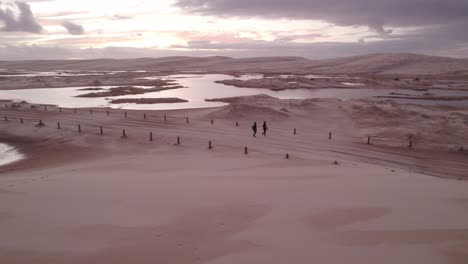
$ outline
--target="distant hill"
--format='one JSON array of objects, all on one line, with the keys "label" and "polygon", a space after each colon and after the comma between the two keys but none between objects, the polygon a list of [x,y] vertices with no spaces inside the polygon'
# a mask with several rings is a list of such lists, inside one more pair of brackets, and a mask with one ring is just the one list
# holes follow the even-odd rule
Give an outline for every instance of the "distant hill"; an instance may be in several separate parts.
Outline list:
[{"label": "distant hill", "polygon": [[243,58],[237,59],[219,56],[211,57],[173,57],[151,58],[125,59],[120,60],[108,59],[84,60],[53,60],[31,61],[0,61],[0,69],[20,69],[41,71],[60,70],[138,70],[161,71],[190,71],[231,72],[288,73],[349,74],[387,74],[436,75],[468,75],[468,59],[459,59],[444,57],[399,53],[392,54],[376,54],[321,60],[311,60],[299,57],[271,57]]},{"label": "distant hill", "polygon": [[372,74],[418,74],[431,75],[454,74],[468,74],[468,59],[457,59],[453,58],[411,54],[401,53],[393,54],[373,54],[350,57],[315,61],[315,64],[310,66],[307,70],[318,72],[324,72],[331,71],[337,73]]}]

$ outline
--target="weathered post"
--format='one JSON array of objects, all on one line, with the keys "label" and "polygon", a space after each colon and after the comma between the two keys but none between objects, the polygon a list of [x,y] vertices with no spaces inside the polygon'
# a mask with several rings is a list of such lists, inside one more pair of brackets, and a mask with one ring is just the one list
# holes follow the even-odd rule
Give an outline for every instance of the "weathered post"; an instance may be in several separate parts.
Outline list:
[{"label": "weathered post", "polygon": [[126,130],[124,129],[122,132],[122,138],[127,138]]},{"label": "weathered post", "polygon": [[57,124],[57,129],[61,129],[61,126],[59,121]]},{"label": "weathered post", "polygon": [[181,144],[180,137],[177,137],[177,145],[180,145]]},{"label": "weathered post", "polygon": [[93,109],[89,109],[90,115],[94,114],[93,113]]},{"label": "weathered post", "polygon": [[80,123],[79,125],[78,123],[78,132],[81,133],[82,132],[81,127]]},{"label": "weathered post", "polygon": [[103,128],[104,127],[100,126],[100,134],[103,135],[104,133],[103,132]]},{"label": "weathered post", "polygon": [[153,139],[153,132],[150,132],[149,141],[151,141],[152,143]]},{"label": "weathered post", "polygon": [[24,124],[24,122],[23,118],[20,118],[20,123],[23,124]]},{"label": "weathered post", "polygon": [[290,158],[289,154],[286,154],[286,159],[290,159]]},{"label": "weathered post", "polygon": [[293,134],[297,134],[297,129],[295,127],[294,130]]},{"label": "weathered post", "polygon": [[146,121],[147,118],[147,114],[145,112],[144,114],[144,118]]},{"label": "weathered post", "polygon": [[248,148],[246,146],[244,149],[244,154],[246,154],[247,156],[248,152]]},{"label": "weathered post", "polygon": [[236,124],[236,127],[239,127],[239,122],[236,122],[235,126]]},{"label": "weathered post", "polygon": [[125,118],[127,118],[127,112],[125,110]]},{"label": "weathered post", "polygon": [[213,125],[214,124],[214,120],[212,118],[211,120],[211,124]]},{"label": "weathered post", "polygon": [[59,111],[60,112],[62,112],[62,108],[60,106]]},{"label": "weathered post", "polygon": [[44,109],[46,112],[47,110],[47,106],[45,104]]},{"label": "weathered post", "polygon": [[371,138],[369,135],[368,138],[367,144],[370,145],[371,145]]},{"label": "weathered post", "polygon": [[213,142],[209,141],[209,147],[207,147],[211,150],[213,147],[212,148],[212,143]]},{"label": "weathered post", "polygon": [[409,142],[409,143],[408,147],[411,148],[413,148],[413,143],[411,139]]},{"label": "weathered post", "polygon": [[332,138],[332,132],[329,132],[329,140],[333,139]]},{"label": "weathered post", "polygon": [[74,109],[74,113],[76,114],[77,113],[77,109],[75,107]]},{"label": "weathered post", "polygon": [[109,110],[106,111],[107,116],[109,116],[110,112],[109,114]]},{"label": "weathered post", "polygon": [[189,121],[189,117],[186,117],[186,122],[188,125]]},{"label": "weathered post", "polygon": [[167,121],[167,117],[165,113],[164,117],[164,121]]}]

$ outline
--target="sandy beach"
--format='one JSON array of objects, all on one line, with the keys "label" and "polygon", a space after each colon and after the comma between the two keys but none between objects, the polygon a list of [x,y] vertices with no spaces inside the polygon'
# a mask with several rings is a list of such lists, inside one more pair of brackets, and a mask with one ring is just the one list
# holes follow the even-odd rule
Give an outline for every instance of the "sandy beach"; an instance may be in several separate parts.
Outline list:
[{"label": "sandy beach", "polygon": [[[468,138],[466,134],[468,109],[457,107],[397,104],[391,101],[320,99],[280,99],[265,95],[214,99],[228,104],[220,107],[163,111],[99,108],[74,108],[5,101],[0,108],[0,142],[15,146],[27,158],[0,168],[0,262],[9,264],[32,263],[46,264],[91,263],[199,263],[221,264],[244,263],[390,263],[465,264],[468,258]],[[260,132],[254,139],[251,129],[253,122],[258,122]],[[267,136],[260,135],[263,120],[269,125]]]}]

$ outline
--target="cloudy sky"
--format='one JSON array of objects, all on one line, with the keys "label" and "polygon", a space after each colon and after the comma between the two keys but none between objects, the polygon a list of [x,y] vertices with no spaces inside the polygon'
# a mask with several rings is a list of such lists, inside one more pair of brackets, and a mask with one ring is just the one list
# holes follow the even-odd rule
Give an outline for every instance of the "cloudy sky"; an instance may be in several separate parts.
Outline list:
[{"label": "cloudy sky", "polygon": [[457,57],[468,57],[468,0],[150,0],[146,1],[130,0],[20,0],[16,1],[0,0],[0,60],[94,58],[120,58],[176,56],[202,56],[215,55],[237,57],[272,56],[301,56],[314,59],[384,52],[406,52]]}]

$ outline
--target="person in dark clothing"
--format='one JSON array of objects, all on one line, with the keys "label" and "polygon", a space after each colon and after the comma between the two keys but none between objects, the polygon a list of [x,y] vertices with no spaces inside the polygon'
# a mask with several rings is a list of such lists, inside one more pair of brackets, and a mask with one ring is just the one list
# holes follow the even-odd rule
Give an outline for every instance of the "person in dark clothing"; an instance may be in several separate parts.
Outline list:
[{"label": "person in dark clothing", "polygon": [[257,124],[256,121],[252,127],[253,133],[253,137],[256,137],[257,129]]},{"label": "person in dark clothing", "polygon": [[263,126],[263,131],[262,135],[265,136],[266,136],[266,133],[268,129],[266,122],[267,121],[264,121]]}]

